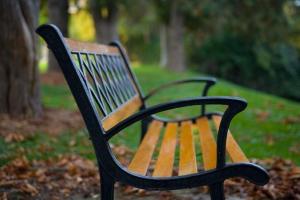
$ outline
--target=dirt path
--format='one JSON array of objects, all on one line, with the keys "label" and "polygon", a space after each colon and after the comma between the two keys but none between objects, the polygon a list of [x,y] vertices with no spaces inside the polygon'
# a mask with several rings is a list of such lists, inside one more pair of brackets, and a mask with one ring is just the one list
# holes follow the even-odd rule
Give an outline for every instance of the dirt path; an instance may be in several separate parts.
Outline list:
[{"label": "dirt path", "polygon": [[[144,195],[124,195],[124,194],[120,189],[116,189],[115,192],[115,199],[118,200],[170,200],[210,200],[210,199],[209,195],[201,193],[199,193],[199,189],[195,188],[196,189],[189,189],[179,190],[168,192],[149,192],[148,194]],[[70,200],[91,200],[100,199],[100,195],[96,195],[90,198],[85,198],[78,196],[76,196],[70,197]],[[231,200],[241,200],[243,199],[235,196],[227,196],[226,199]]]},{"label": "dirt path", "polygon": [[[75,155],[62,155],[55,158],[51,158],[47,160],[31,161],[24,157],[18,158],[0,168],[0,199],[17,199],[24,200],[49,199],[54,200],[67,199],[82,200],[86,199],[91,200],[96,199],[100,199],[99,192],[100,187],[98,169],[94,162],[88,159]],[[269,183],[262,187],[256,186],[240,178],[231,179],[225,181],[224,186],[225,193],[228,194],[226,199],[236,200],[245,199],[280,199],[285,200],[296,199],[300,199],[300,168],[290,161],[281,159],[268,159],[258,162],[268,170],[271,178]],[[150,192],[134,188],[120,183],[115,183],[115,193],[116,199],[123,200],[135,199],[140,200],[177,200],[181,199],[185,200],[208,199],[207,188],[203,187],[185,190],[180,190],[169,192]],[[123,148],[114,147],[114,150],[124,157],[127,154],[122,152],[127,151]],[[241,198],[235,197],[240,195]]]}]

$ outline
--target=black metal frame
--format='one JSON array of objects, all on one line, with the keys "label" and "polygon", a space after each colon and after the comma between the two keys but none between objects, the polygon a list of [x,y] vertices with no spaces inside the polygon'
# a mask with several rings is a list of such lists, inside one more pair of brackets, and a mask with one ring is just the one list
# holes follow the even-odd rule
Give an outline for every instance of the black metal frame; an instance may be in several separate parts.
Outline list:
[{"label": "black metal frame", "polygon": [[[101,178],[101,187],[102,199],[108,200],[113,199],[114,183],[118,181],[131,185],[138,188],[161,190],[169,190],[187,188],[199,186],[209,185],[212,199],[224,199],[223,186],[224,180],[234,177],[242,177],[258,185],[263,185],[267,183],[269,179],[267,172],[261,167],[251,163],[225,164],[226,142],[227,132],[231,121],[235,115],[244,110],[247,104],[245,100],[239,98],[227,97],[203,97],[179,100],[150,107],[143,105],[141,111],[120,122],[109,130],[105,131],[101,124],[101,118],[86,86],[82,76],[76,67],[72,58],[71,52],[68,48],[61,33],[58,28],[53,25],[43,25],[38,28],[36,32],[43,37],[54,54],[63,71],[65,77],[84,119],[91,139],[94,147],[97,160],[99,167],[99,171]],[[217,138],[217,165],[216,169],[210,170],[188,175],[163,178],[144,176],[130,172],[117,161],[112,152],[108,143],[109,139],[125,128],[136,122],[148,119],[154,114],[164,111],[177,108],[191,106],[201,106],[210,104],[228,105],[228,106],[222,118]],[[121,50],[121,54],[141,97],[143,97],[139,86],[129,66],[128,60],[124,51],[119,43],[112,43]],[[163,88],[176,84],[190,82],[206,81],[207,85],[203,93],[205,96],[209,87],[216,81],[213,80],[193,79],[187,81],[177,82],[164,86]],[[148,98],[160,89],[156,89],[143,99],[143,101]]]},{"label": "black metal frame", "polygon": [[[207,96],[208,91],[212,85],[213,86],[216,82],[216,78],[208,77],[199,77],[195,78],[185,79],[183,80],[179,80],[171,82],[161,85],[158,87],[151,90],[150,91],[144,98],[144,100],[146,100],[155,95],[162,90],[167,88],[172,87],[176,85],[180,85],[190,83],[205,83],[201,96]],[[204,115],[205,115],[205,106],[204,104],[201,108],[201,114]]]},{"label": "black metal frame", "polygon": [[[161,91],[165,89],[179,85],[193,83],[204,83],[204,86],[201,95],[202,97],[207,96],[209,88],[212,86],[216,83],[216,78],[208,77],[196,77],[198,78],[194,78],[179,80],[175,81],[160,85],[160,86],[151,90],[150,91],[143,99],[145,102],[153,96],[158,94]],[[205,105],[201,105],[201,112],[199,115],[192,117],[185,118],[179,119],[169,119],[160,117],[156,115],[152,115],[141,121],[142,124],[141,139],[142,140],[147,131],[148,125],[152,120],[156,120],[161,121],[165,123],[170,122],[176,122],[180,123],[184,121],[193,121],[193,122],[197,119],[203,116],[205,116],[209,117],[213,114],[209,113],[206,113]]]}]

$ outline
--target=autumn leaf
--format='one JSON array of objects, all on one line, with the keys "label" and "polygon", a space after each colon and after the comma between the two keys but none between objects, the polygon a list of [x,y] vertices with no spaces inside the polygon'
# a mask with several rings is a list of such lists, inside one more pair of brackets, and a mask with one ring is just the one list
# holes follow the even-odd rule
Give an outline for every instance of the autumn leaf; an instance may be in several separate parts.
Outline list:
[{"label": "autumn leaf", "polygon": [[268,111],[256,110],[255,114],[256,116],[256,120],[262,122],[267,120],[270,115],[270,113]]},{"label": "autumn leaf", "polygon": [[32,196],[34,196],[38,194],[38,190],[32,185],[30,184],[26,181],[25,183],[20,186],[20,190],[23,192],[30,194]]},{"label": "autumn leaf", "polygon": [[282,120],[282,123],[286,125],[300,123],[300,116],[289,116],[287,117]]},{"label": "autumn leaf", "polygon": [[274,137],[272,134],[268,133],[266,134],[265,135],[265,140],[267,145],[270,146],[274,145],[275,142]]},{"label": "autumn leaf", "polygon": [[21,134],[19,134],[12,132],[10,133],[9,133],[4,137],[4,141],[7,143],[16,142],[20,142],[24,140],[26,138]]}]

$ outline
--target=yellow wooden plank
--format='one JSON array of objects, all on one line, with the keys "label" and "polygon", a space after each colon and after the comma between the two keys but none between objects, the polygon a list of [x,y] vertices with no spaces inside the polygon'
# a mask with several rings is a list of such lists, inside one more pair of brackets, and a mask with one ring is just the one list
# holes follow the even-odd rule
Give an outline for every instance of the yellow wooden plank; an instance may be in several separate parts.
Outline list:
[{"label": "yellow wooden plank", "polygon": [[163,123],[158,121],[153,121],[149,126],[149,128],[144,138],[132,160],[128,167],[129,171],[143,175],[146,175],[148,167],[150,163],[154,150],[160,134],[160,131],[163,125]]},{"label": "yellow wooden plank", "polygon": [[[226,145],[227,152],[228,152],[230,157],[232,161],[233,162],[237,163],[238,162],[249,162],[248,158],[246,156],[239,146],[237,142],[235,140],[230,131],[228,131]],[[213,120],[217,130],[219,129],[220,124],[222,117],[220,116],[213,116]]]},{"label": "yellow wooden plank", "polygon": [[180,151],[179,170],[179,175],[184,175],[194,173],[198,172],[197,171],[197,166],[196,159],[195,148],[192,130],[192,124],[189,120],[188,122],[184,122],[181,124],[180,133]]},{"label": "yellow wooden plank", "polygon": [[105,130],[107,130],[111,128],[121,121],[125,119],[134,113],[141,107],[142,103],[141,98],[137,95],[136,95],[128,101],[115,111],[114,112],[110,114],[102,120],[102,125]]},{"label": "yellow wooden plank", "polygon": [[87,52],[91,53],[102,54],[115,54],[119,55],[120,53],[118,49],[118,48],[112,46],[99,44],[95,43],[84,42],[71,39],[67,38],[65,38],[65,43],[66,41],[67,45],[71,51]]},{"label": "yellow wooden plank", "polygon": [[177,123],[168,123],[166,127],[165,135],[164,136],[160,150],[153,174],[154,177],[163,177],[172,176],[172,175],[174,160],[176,145],[176,137],[177,133],[178,125]]},{"label": "yellow wooden plank", "polygon": [[203,117],[197,120],[197,126],[199,130],[200,141],[202,152],[202,153],[204,168],[206,170],[214,169],[216,166],[216,155],[217,157],[216,149],[216,143],[212,132],[210,128],[208,119],[205,117]]}]

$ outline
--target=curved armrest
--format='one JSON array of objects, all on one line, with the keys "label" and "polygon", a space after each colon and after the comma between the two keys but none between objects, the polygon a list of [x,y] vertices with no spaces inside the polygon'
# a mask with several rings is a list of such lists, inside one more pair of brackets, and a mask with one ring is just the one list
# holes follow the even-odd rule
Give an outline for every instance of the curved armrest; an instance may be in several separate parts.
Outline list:
[{"label": "curved armrest", "polygon": [[152,115],[153,114],[161,112],[172,109],[190,106],[197,105],[206,105],[210,104],[221,105],[226,105],[228,106],[222,118],[219,129],[217,137],[217,168],[221,168],[225,166],[225,160],[226,144],[227,134],[229,127],[231,121],[235,115],[245,109],[248,103],[243,99],[235,97],[201,97],[199,98],[185,99],[157,105],[147,108],[135,114],[120,122],[115,126],[106,132],[105,136],[107,140],[108,140],[115,135],[125,128],[140,120]]},{"label": "curved armrest", "polygon": [[173,86],[176,85],[190,83],[200,82],[201,83],[205,83],[205,86],[202,93],[202,96],[206,96],[207,93],[209,88],[210,87],[216,83],[216,79],[215,78],[207,77],[201,77],[197,78],[194,78],[179,80],[167,83],[160,86],[151,90],[150,91],[144,98],[144,100],[146,100],[157,93],[158,92],[162,90]]}]

